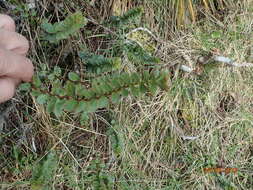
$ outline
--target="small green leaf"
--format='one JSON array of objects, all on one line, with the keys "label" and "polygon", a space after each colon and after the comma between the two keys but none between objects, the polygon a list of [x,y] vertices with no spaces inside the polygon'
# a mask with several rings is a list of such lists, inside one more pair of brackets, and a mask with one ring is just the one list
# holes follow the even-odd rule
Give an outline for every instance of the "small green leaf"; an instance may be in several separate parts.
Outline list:
[{"label": "small green leaf", "polygon": [[55,76],[60,77],[62,73],[61,68],[57,66],[54,67],[54,72]]},{"label": "small green leaf", "polygon": [[39,90],[32,90],[31,95],[35,97],[39,96],[41,93]]},{"label": "small green leaf", "polygon": [[222,34],[221,31],[215,31],[211,33],[211,37],[217,39],[217,38],[221,38]]},{"label": "small green leaf", "polygon": [[111,85],[112,83],[113,87],[117,89],[117,88],[121,87],[120,80],[119,82],[118,78],[114,77],[116,78],[113,78],[111,81]]},{"label": "small green leaf", "polygon": [[168,82],[168,73],[164,72],[163,71],[160,75],[160,76],[157,81],[157,82],[159,86],[162,90],[168,91],[169,87]]},{"label": "small green leaf", "polygon": [[72,81],[79,81],[80,79],[79,75],[73,72],[69,72],[71,73],[68,73],[68,78]]},{"label": "small green leaf", "polygon": [[109,102],[107,97],[101,97],[101,98],[97,100],[97,103],[99,108],[103,108],[107,106],[108,106]]},{"label": "small green leaf", "polygon": [[93,91],[95,95],[96,93],[96,96],[104,95],[103,94],[104,91],[103,86],[94,86],[92,89],[92,93]]},{"label": "small green leaf", "polygon": [[47,78],[48,76],[48,71],[43,71],[43,70],[39,72],[38,75],[40,78]]},{"label": "small green leaf", "polygon": [[140,77],[138,73],[133,73],[131,76],[131,82],[134,83],[138,83],[140,81]]},{"label": "small green leaf", "polygon": [[140,86],[140,93],[144,94],[145,92],[146,94],[147,90],[146,86],[142,83]]},{"label": "small green leaf", "polygon": [[70,112],[74,111],[78,104],[79,103],[75,100],[68,100],[65,102],[64,109],[69,112]]},{"label": "small green leaf", "polygon": [[154,76],[154,78],[158,78],[160,75],[160,74],[159,70],[156,70],[152,72],[152,76]]},{"label": "small green leaf", "polygon": [[50,73],[52,74],[48,75],[48,80],[53,82],[55,79],[55,74],[54,73]]},{"label": "small green leaf", "polygon": [[78,104],[75,110],[75,113],[86,112],[87,110],[87,103],[83,101],[82,102],[78,102]]},{"label": "small green leaf", "polygon": [[87,103],[87,108],[86,112],[88,113],[92,113],[96,111],[98,108],[97,100],[95,99],[92,100],[88,102]]},{"label": "small green leaf", "polygon": [[66,95],[66,91],[61,87],[54,87],[53,91],[52,92],[53,94],[61,96],[65,96]]},{"label": "small green leaf", "polygon": [[62,115],[65,102],[65,100],[59,99],[57,99],[54,106],[54,110],[53,111],[56,116],[56,117],[60,117]]},{"label": "small green leaf", "polygon": [[69,81],[68,80],[65,86],[65,90],[67,95],[70,96],[75,96],[75,92],[76,92],[75,88],[75,84]]},{"label": "small green leaf", "polygon": [[129,95],[129,91],[127,89],[123,89],[122,91],[122,95],[126,97],[127,96]]},{"label": "small green leaf", "polygon": [[45,19],[42,21],[41,28],[48,33],[55,33],[56,31],[52,24],[47,21],[49,20]]},{"label": "small green leaf", "polygon": [[82,94],[83,90],[85,90],[85,87],[83,85],[79,84],[77,84],[75,88],[75,93],[77,96],[81,96],[82,98],[83,94],[82,96],[83,92]]},{"label": "small green leaf", "polygon": [[116,57],[112,58],[112,60],[113,70],[117,70],[121,68],[121,65],[122,61],[120,57]]},{"label": "small green leaf", "polygon": [[42,94],[38,96],[36,100],[37,100],[38,104],[44,105],[43,104],[47,103],[47,101],[49,97],[47,94]]},{"label": "small green leaf", "polygon": [[80,121],[82,125],[86,125],[89,120],[89,116],[88,113],[84,112],[81,114]]},{"label": "small green leaf", "polygon": [[133,95],[137,97],[140,95],[140,91],[139,87],[132,86],[130,89]]},{"label": "small green leaf", "polygon": [[19,90],[22,91],[26,91],[26,92],[31,90],[31,84],[29,83],[23,83],[19,86]]},{"label": "small green leaf", "polygon": [[121,98],[120,93],[118,92],[114,93],[113,93],[111,97],[111,99],[112,103],[119,103],[119,102]]},{"label": "small green leaf", "polygon": [[91,90],[84,89],[80,92],[80,96],[82,96],[88,99],[89,99],[95,96],[95,93]]},{"label": "small green leaf", "polygon": [[33,78],[33,83],[36,88],[40,88],[41,86],[41,81],[39,77],[35,75]]},{"label": "small green leaf", "polygon": [[150,75],[148,71],[144,71],[143,74],[144,80],[149,80],[150,79]]},{"label": "small green leaf", "polygon": [[149,86],[149,89],[152,95],[153,93],[153,96],[156,92],[158,88],[157,84],[155,82],[151,82]]},{"label": "small green leaf", "polygon": [[52,113],[54,109],[57,98],[55,97],[50,97],[50,100],[48,101],[47,108],[46,109],[48,113]]},{"label": "small green leaf", "polygon": [[130,77],[128,73],[123,73],[118,77],[117,81],[118,80],[121,86],[122,86],[131,82],[130,79]]}]

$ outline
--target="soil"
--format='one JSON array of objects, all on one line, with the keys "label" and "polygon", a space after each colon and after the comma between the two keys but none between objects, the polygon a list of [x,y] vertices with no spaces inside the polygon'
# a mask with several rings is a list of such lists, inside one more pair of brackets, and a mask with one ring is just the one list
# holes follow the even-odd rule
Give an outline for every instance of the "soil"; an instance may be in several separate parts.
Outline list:
[{"label": "soil", "polygon": [[13,105],[11,101],[7,101],[7,102],[0,104],[0,134],[6,122],[6,118],[8,118],[9,114],[13,107]]}]

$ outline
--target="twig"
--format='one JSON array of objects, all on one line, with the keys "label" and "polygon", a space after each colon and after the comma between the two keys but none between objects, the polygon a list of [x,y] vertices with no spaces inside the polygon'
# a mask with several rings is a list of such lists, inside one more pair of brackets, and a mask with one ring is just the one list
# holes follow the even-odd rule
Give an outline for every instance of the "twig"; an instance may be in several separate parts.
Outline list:
[{"label": "twig", "polygon": [[231,59],[227,57],[214,55],[213,58],[213,60],[219,62],[227,64],[231,66],[238,67],[253,67],[253,64],[251,63],[244,62],[242,63],[238,63]]},{"label": "twig", "polygon": [[[242,63],[235,62],[235,61],[227,57],[218,55],[214,55],[209,58],[202,57],[198,59],[201,59],[201,63],[204,65],[209,63],[210,61],[211,60],[222,63],[229,65],[227,66],[240,67],[253,67],[253,63],[244,62]],[[194,69],[190,67],[185,65],[181,65],[180,67],[180,71],[181,69],[182,71],[190,73],[194,71]]]},{"label": "twig", "polygon": [[177,125],[175,124],[173,118],[170,116],[169,116],[171,121],[171,125],[173,129],[174,128],[178,135],[184,140],[194,140],[198,138],[197,136],[186,136],[185,137],[184,132],[179,126],[175,126]]},{"label": "twig", "polygon": [[79,167],[82,168],[82,167],[75,157],[72,153],[67,146],[62,140],[61,138],[57,137],[58,139],[65,148],[70,155]]},{"label": "twig", "polygon": [[191,73],[191,72],[195,70],[193,69],[192,68],[185,65],[181,65],[180,67],[180,71],[181,70],[185,72]]}]

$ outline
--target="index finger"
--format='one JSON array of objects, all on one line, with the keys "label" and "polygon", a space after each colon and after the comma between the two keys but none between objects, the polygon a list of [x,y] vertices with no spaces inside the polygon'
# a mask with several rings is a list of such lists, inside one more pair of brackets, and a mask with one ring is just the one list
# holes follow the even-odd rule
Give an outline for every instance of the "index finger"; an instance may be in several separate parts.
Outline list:
[{"label": "index finger", "polygon": [[1,77],[3,78],[0,78],[0,90],[1,88],[0,95],[0,103],[2,103],[10,99],[14,96],[15,92],[16,85],[18,84],[18,81],[15,81],[15,79],[5,77]]},{"label": "index finger", "polygon": [[27,58],[14,52],[0,48],[0,76],[5,76],[22,80],[23,81],[27,82],[31,81],[32,75],[33,77],[34,70],[32,62]]}]

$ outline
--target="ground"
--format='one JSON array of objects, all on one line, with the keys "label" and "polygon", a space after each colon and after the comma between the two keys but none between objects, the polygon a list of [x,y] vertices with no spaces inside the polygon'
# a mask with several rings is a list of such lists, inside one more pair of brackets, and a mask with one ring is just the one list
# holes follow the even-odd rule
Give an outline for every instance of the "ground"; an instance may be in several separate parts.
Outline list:
[{"label": "ground", "polygon": [[[72,189],[76,190],[91,189],[162,189],[253,189],[253,101],[252,66],[237,67],[215,62],[205,65],[198,63],[199,58],[207,55],[212,52],[233,59],[239,64],[252,61],[253,37],[253,9],[252,1],[237,1],[240,3],[227,3],[227,7],[213,14],[205,13],[200,5],[196,23],[186,19],[186,25],[178,27],[169,19],[171,15],[166,8],[169,1],[128,1],[126,5],[121,7],[120,1],[65,1],[49,1],[37,2],[36,8],[28,9],[27,2],[11,0],[0,5],[1,11],[10,15],[16,20],[18,31],[27,37],[31,45],[29,57],[36,66],[38,72],[42,64],[50,68],[56,65],[66,69],[79,72],[83,66],[77,55],[77,51],[85,45],[91,52],[108,47],[102,34],[108,32],[98,24],[115,14],[137,6],[142,6],[144,10],[142,27],[147,27],[156,36],[155,53],[170,72],[169,83],[170,88],[167,92],[159,91],[153,96],[146,95],[136,98],[130,96],[122,100],[120,104],[96,111],[87,125],[81,125],[76,117],[67,113],[60,120],[46,112],[45,108],[37,103],[34,97],[18,91],[15,98],[0,106],[0,189]],[[41,39],[41,23],[44,18],[49,18],[52,23],[62,20],[69,13],[73,13],[79,9],[89,19],[89,23],[78,35],[57,45],[49,45]],[[236,168],[228,172],[205,172],[207,168]],[[179,69],[181,64],[193,68],[198,72],[187,73]]]}]

